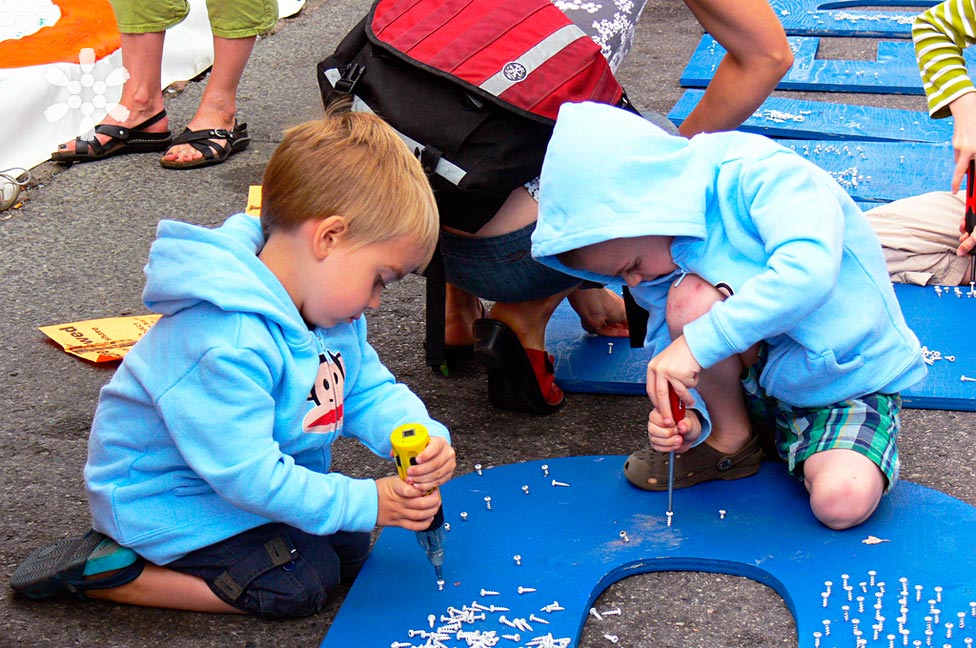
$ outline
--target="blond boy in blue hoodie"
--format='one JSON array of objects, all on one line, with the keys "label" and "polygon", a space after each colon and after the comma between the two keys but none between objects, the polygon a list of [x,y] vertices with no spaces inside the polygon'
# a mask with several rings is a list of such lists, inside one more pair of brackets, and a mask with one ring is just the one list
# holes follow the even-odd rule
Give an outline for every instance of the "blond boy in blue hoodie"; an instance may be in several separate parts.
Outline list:
[{"label": "blond boy in blue hoodie", "polygon": [[[379,306],[383,288],[429,262],[439,233],[434,198],[419,162],[383,120],[363,113],[335,113],[289,130],[266,167],[261,220],[238,213],[215,230],[173,221],[161,221],[150,255],[143,298],[149,308],[164,315],[130,352],[101,394],[91,433],[85,477],[94,528],[87,534],[48,545],[28,557],[10,579],[14,591],[33,599],[69,594],[146,606],[279,617],[303,616],[319,611],[340,580],[352,578],[368,555],[371,531],[378,525],[423,530],[441,505],[437,488],[451,477],[456,463],[447,428],[430,417],[422,402],[383,365],[367,339],[364,312]],[[341,436],[356,438],[379,456],[391,456],[390,432],[405,423],[426,425],[432,438],[403,482],[393,474],[381,479],[358,479],[331,471],[331,444]]]},{"label": "blond boy in blue hoodie", "polygon": [[[647,391],[653,406],[647,426],[652,448],[633,454],[625,465],[625,474],[634,485],[650,490],[666,489],[668,452],[675,451],[675,488],[682,488],[712,479],[734,479],[756,473],[762,456],[757,434],[764,429],[774,434],[777,452],[808,488],[813,514],[828,527],[844,530],[866,520],[898,476],[899,394],[926,374],[917,338],[906,325],[893,292],[878,239],[856,205],[830,176],[802,157],[760,136],[734,132],[697,135],[690,140],[668,135],[640,117],[615,108],[587,103],[563,105],[543,166],[538,224],[532,238],[532,255],[543,263],[584,279],[629,285],[636,300],[650,312],[646,345],[654,354],[647,371]],[[668,397],[669,385],[687,406],[687,416],[676,424]]]}]

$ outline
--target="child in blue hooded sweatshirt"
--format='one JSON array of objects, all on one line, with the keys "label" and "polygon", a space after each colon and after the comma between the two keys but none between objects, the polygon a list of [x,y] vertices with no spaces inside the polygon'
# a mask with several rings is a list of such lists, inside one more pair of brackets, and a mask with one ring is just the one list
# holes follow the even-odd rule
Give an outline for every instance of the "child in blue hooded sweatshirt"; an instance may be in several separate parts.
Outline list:
[{"label": "child in blue hooded sweatshirt", "polygon": [[[91,435],[85,476],[94,528],[82,538],[65,540],[33,553],[10,579],[14,590],[33,599],[68,593],[144,606],[289,617],[316,613],[342,578],[353,577],[366,558],[374,525],[426,529],[440,507],[438,487],[451,477],[456,463],[446,427],[431,419],[421,401],[391,375],[367,340],[364,310],[378,307],[383,288],[429,262],[439,233],[434,198],[419,162],[383,120],[364,113],[338,112],[289,130],[265,169],[261,220],[239,213],[215,230],[172,221],[161,221],[146,270],[145,303],[163,316],[133,348],[100,396]],[[432,437],[405,482],[394,476],[359,480],[330,471],[331,444],[340,436],[357,438],[379,456],[391,456],[390,432],[403,423],[424,424]]]},{"label": "child in blue hooded sweatshirt", "polygon": [[[774,434],[776,450],[808,488],[813,514],[831,529],[851,528],[867,519],[898,477],[899,393],[926,375],[918,340],[906,325],[890,283],[880,243],[858,207],[828,174],[795,153],[761,136],[731,132],[698,135],[689,140],[667,134],[635,114],[592,103],[562,106],[543,166],[538,220],[531,253],[541,262],[581,278],[607,283],[626,283],[650,316],[645,344],[654,354],[647,371],[647,391],[653,406],[647,425],[652,448],[629,457],[624,470],[631,483],[648,490],[666,490],[669,451],[675,451],[675,489],[709,480],[742,478],[758,471],[762,453],[756,436],[764,429]],[[687,407],[686,416],[676,424],[669,400],[669,386]]]}]

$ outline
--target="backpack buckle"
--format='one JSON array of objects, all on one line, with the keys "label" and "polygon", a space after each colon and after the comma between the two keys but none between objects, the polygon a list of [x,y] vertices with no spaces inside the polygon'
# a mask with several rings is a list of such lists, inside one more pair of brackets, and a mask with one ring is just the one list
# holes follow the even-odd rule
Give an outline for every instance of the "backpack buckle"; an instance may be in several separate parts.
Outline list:
[{"label": "backpack buckle", "polygon": [[365,66],[358,63],[351,63],[345,67],[340,78],[334,85],[334,89],[338,92],[345,94],[352,94],[356,84],[365,72]]}]

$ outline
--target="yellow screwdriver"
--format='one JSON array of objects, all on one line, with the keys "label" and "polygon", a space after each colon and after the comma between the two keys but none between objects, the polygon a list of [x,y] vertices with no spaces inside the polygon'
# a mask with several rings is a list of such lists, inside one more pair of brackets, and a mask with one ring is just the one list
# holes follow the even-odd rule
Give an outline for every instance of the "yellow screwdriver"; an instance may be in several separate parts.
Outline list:
[{"label": "yellow screwdriver", "polygon": [[[402,480],[407,481],[407,470],[409,466],[416,464],[416,458],[429,443],[429,434],[425,426],[418,424],[405,424],[396,428],[391,434],[391,442],[398,473]],[[444,546],[443,511],[442,505],[426,530],[416,532],[417,539],[435,570],[437,581],[443,581]]]}]

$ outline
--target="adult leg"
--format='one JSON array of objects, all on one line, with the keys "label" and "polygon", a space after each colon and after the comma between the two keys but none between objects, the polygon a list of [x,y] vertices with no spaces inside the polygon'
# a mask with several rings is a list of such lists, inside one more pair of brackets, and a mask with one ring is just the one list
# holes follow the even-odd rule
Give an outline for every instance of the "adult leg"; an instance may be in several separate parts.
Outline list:
[{"label": "adult leg", "polygon": [[[242,38],[225,38],[214,35],[214,63],[197,112],[187,125],[187,129],[193,131],[204,131],[212,129],[234,130],[237,118],[236,97],[239,83],[245,69],[256,40],[256,35]],[[184,163],[204,158],[203,152],[186,143],[173,145],[161,159],[173,162]],[[224,147],[229,146],[226,139],[212,138],[213,142]]]},{"label": "adult leg", "polygon": [[[165,31],[144,33],[120,33],[120,39],[123,65],[130,76],[123,86],[119,104],[125,111],[112,111],[123,119],[118,119],[109,113],[100,124],[122,126],[128,128],[132,128],[146,121],[164,109],[161,84],[161,66]],[[146,132],[161,133],[168,131],[168,118],[164,117],[158,121],[141,129]],[[77,141],[73,140],[60,145],[57,153],[70,153],[75,151]],[[105,144],[111,137],[106,134],[96,134],[95,137],[100,144]]]}]

